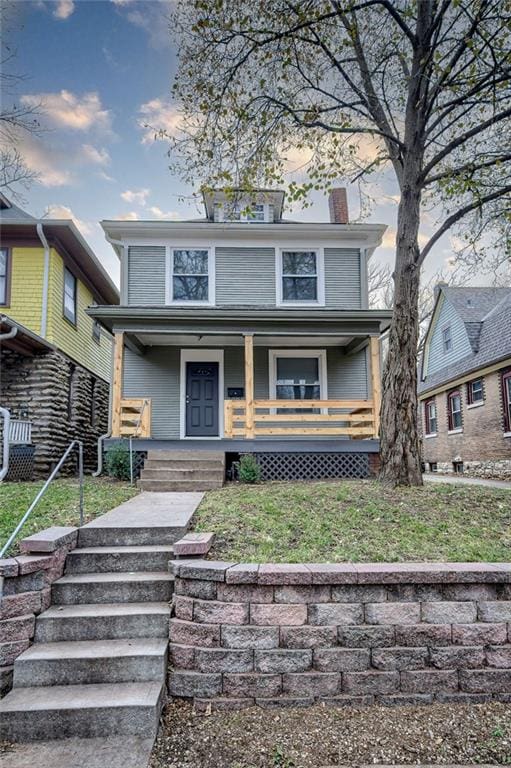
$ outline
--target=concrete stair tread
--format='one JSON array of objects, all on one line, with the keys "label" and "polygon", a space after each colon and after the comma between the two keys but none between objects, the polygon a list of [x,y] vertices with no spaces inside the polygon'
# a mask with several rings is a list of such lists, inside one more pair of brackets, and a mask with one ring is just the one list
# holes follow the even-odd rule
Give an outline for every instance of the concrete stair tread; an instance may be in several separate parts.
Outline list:
[{"label": "concrete stair tread", "polygon": [[154,572],[150,571],[139,571],[135,572],[117,572],[66,574],[54,582],[53,585],[94,583],[103,583],[126,582],[126,581],[137,582],[167,581],[171,582],[175,579],[171,574],[161,571]]},{"label": "concrete stair tread", "polygon": [[44,660],[116,658],[138,656],[165,656],[167,645],[166,639],[158,638],[132,638],[126,639],[75,641],[63,641],[43,643],[36,643],[26,650],[17,658],[17,662]]},{"label": "concrete stair tread", "polygon": [[83,554],[106,554],[113,553],[117,554],[140,553],[155,553],[164,552],[173,553],[173,545],[114,545],[96,546],[80,547],[76,548],[69,553],[67,557]]},{"label": "concrete stair tread", "polygon": [[49,619],[85,617],[102,618],[106,618],[112,616],[127,616],[153,614],[170,615],[170,607],[169,603],[163,602],[145,602],[143,603],[89,603],[65,605],[60,606],[56,605],[52,606],[38,616],[38,621]]},{"label": "concrete stair tread", "polygon": [[160,697],[163,682],[148,681],[135,683],[112,683],[42,687],[15,688],[0,701],[0,714],[10,712],[32,712],[50,710],[76,710],[100,708],[107,708],[156,706]]},{"label": "concrete stair tread", "polygon": [[225,452],[208,449],[192,449],[188,450],[184,449],[172,450],[156,450],[148,450],[147,459],[152,460],[156,459],[167,460],[211,461],[212,460],[225,462]]}]

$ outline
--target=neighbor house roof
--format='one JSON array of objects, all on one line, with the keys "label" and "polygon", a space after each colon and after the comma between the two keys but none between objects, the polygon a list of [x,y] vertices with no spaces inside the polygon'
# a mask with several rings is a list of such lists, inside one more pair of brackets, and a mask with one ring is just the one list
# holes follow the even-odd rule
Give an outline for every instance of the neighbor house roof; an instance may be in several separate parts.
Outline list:
[{"label": "neighbor house roof", "polygon": [[[457,287],[441,286],[434,309],[439,305],[440,293],[450,303],[464,324],[473,353],[429,375],[423,376],[419,383],[419,394],[431,390],[465,375],[511,357],[511,287],[494,288],[488,287]],[[435,314],[434,310],[430,328]]]},{"label": "neighbor house roof", "polygon": [[62,256],[68,255],[76,266],[84,282],[88,284],[99,303],[118,304],[119,300],[119,292],[100,262],[71,219],[62,220],[46,218],[37,219],[24,211],[9,200],[5,196],[0,194],[0,236],[4,241],[15,245],[17,241],[21,243],[25,242],[29,239],[39,240],[38,227],[42,230],[48,242],[59,250]]}]

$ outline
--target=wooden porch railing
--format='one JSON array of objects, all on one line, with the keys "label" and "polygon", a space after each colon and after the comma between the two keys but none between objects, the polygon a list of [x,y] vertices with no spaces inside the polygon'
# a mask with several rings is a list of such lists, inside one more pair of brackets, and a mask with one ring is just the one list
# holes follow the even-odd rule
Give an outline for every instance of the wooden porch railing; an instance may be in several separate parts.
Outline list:
[{"label": "wooden porch railing", "polygon": [[[308,435],[321,436],[348,436],[355,439],[377,437],[377,425],[373,400],[276,400],[253,400],[252,417],[253,425],[250,429],[247,420],[247,404],[245,400],[224,400],[224,433],[226,438],[240,437]],[[312,409],[322,410],[318,413],[296,413],[297,409],[308,411]],[[344,412],[330,413],[339,410]],[[286,410],[294,412],[283,413]]]},{"label": "wooden porch railing", "polygon": [[113,437],[136,437],[149,438],[151,435],[151,399],[147,398],[123,398],[120,400],[119,411],[118,426],[114,423],[112,434]]}]

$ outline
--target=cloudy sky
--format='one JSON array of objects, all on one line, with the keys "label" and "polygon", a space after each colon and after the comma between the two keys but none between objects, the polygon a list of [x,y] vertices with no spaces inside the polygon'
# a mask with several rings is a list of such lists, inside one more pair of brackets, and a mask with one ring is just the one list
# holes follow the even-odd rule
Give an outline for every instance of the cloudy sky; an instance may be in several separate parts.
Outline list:
[{"label": "cloudy sky", "polygon": [[[144,125],[172,129],[176,122],[176,109],[170,99],[170,89],[176,66],[176,58],[168,28],[169,0],[18,0],[15,4],[16,19],[10,38],[17,53],[11,69],[26,76],[20,87],[20,102],[26,106],[44,104],[44,130],[42,136],[23,141],[23,150],[28,166],[39,173],[39,180],[25,195],[27,203],[24,207],[35,216],[72,217],[113,278],[118,282],[118,263],[98,224],[101,219],[116,218],[137,219],[194,217],[203,214],[191,199],[193,190],[171,175],[167,167],[166,148]],[[389,231],[375,257],[382,261],[392,262],[396,205],[391,186],[385,183],[374,189],[379,202],[368,220],[389,224]],[[312,221],[329,220],[326,200],[319,195],[306,210],[287,211],[287,217]],[[452,252],[449,238],[444,238],[429,259],[427,272],[448,266]],[[353,215],[357,215],[358,197],[355,190],[350,190],[350,205]],[[426,220],[422,238],[426,239],[428,224]]]}]

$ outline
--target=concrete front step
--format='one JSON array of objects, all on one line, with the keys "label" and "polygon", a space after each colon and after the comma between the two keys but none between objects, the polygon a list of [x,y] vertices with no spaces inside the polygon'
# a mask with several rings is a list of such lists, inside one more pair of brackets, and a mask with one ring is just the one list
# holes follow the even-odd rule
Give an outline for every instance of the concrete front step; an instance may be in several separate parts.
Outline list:
[{"label": "concrete front step", "polygon": [[168,638],[170,611],[169,602],[146,602],[142,603],[113,603],[99,604],[82,603],[76,605],[52,606],[36,618],[35,639],[36,643],[45,643],[63,641],[71,641],[136,638]]},{"label": "concrete front step", "polygon": [[17,658],[15,667],[13,684],[16,689],[22,687],[65,685],[72,681],[73,685],[154,681],[163,680],[166,672],[167,656],[167,641],[163,639],[140,638],[88,641],[70,641],[43,643],[36,643]]},{"label": "concrete front step", "polygon": [[172,545],[140,545],[138,546],[85,547],[72,550],[66,560],[66,574],[77,573],[92,573],[146,571],[168,571],[168,564],[174,555]]},{"label": "concrete front step", "polygon": [[185,534],[188,526],[178,527],[138,527],[108,526],[102,527],[98,525],[90,528],[84,527],[79,530],[78,545],[83,548],[96,547],[145,546],[171,545]]},{"label": "concrete front step", "polygon": [[147,461],[160,460],[190,461],[197,462],[209,462],[213,461],[225,464],[225,452],[221,451],[206,450],[188,450],[184,449],[174,450],[148,450]]},{"label": "concrete front step", "polygon": [[199,492],[211,490],[223,487],[223,478],[220,480],[164,480],[154,479],[148,480],[142,479],[137,482],[142,491],[155,492],[187,492],[192,491]]},{"label": "concrete front step", "polygon": [[215,471],[223,474],[225,470],[225,464],[223,461],[213,460],[203,461],[199,459],[195,460],[181,459],[167,459],[156,457],[152,459],[146,459],[144,463],[144,469],[163,469],[174,470],[201,469],[205,471]]},{"label": "concrete front step", "polygon": [[91,573],[66,575],[53,583],[52,588],[52,605],[68,605],[80,603],[151,602],[161,602],[170,600],[173,590],[173,576],[164,572],[147,572],[123,573]]},{"label": "concrete front step", "polygon": [[31,741],[72,737],[92,738],[109,736],[113,734],[137,735],[155,737],[165,693],[164,685],[160,682],[151,682],[59,686],[15,688],[0,702],[0,740],[15,741]]},{"label": "concrete front step", "polygon": [[176,480],[219,481],[223,482],[224,476],[223,468],[219,469],[208,469],[189,467],[188,465],[180,469],[171,469],[167,468],[167,464],[162,462],[160,468],[144,468],[141,473],[141,480],[148,480],[154,479],[159,480]]}]

